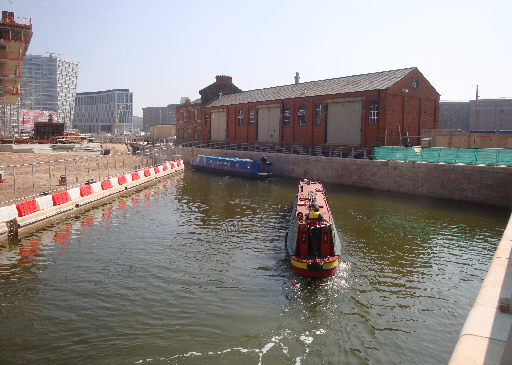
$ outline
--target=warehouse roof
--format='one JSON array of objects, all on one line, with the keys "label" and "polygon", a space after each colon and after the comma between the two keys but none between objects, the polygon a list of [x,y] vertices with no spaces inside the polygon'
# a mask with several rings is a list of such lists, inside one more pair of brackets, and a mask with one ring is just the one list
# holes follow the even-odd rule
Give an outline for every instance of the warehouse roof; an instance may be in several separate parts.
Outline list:
[{"label": "warehouse roof", "polygon": [[358,75],[294,84],[253,90],[222,96],[211,103],[207,106],[222,106],[255,102],[268,101],[295,98],[348,93],[375,90],[380,90],[389,88],[416,68],[416,67]]}]

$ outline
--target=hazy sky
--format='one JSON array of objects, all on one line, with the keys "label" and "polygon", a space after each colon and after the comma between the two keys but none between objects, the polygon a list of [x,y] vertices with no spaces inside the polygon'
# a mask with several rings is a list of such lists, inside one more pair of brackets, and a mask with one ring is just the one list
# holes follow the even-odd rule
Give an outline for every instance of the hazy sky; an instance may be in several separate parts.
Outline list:
[{"label": "hazy sky", "polygon": [[15,16],[31,18],[34,32],[28,54],[60,53],[65,58],[80,62],[78,92],[103,90],[115,88],[129,88],[134,93],[134,115],[142,115],[142,107],[178,103],[181,96],[199,97],[198,91],[213,82],[216,74],[232,75],[234,84],[244,91],[293,83],[294,72],[299,72],[302,82],[417,66],[441,95],[441,100],[469,100],[475,98],[475,88],[478,83],[481,98],[512,97],[512,23],[512,1],[436,1],[341,1],[277,1],[239,1],[101,0],[1,0],[4,10],[15,11]]}]

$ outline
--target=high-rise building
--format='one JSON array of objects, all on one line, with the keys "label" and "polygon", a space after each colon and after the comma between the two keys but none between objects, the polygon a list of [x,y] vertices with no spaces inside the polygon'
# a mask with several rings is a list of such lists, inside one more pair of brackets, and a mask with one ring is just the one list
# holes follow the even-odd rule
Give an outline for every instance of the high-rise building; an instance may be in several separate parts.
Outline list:
[{"label": "high-rise building", "polygon": [[30,19],[19,18],[15,18],[13,12],[2,11],[2,18],[0,24],[0,134],[11,134],[19,132],[19,110],[20,84],[21,74],[23,61],[30,43],[32,35],[32,25]]},{"label": "high-rise building", "polygon": [[133,93],[126,89],[114,89],[105,91],[76,93],[76,105],[73,123],[73,127],[78,129],[84,133],[112,133],[116,134],[131,133],[133,130],[132,120],[133,112]]},{"label": "high-rise building", "polygon": [[79,66],[78,62],[66,60],[51,53],[49,56],[35,55],[27,55],[23,64],[22,70],[21,87],[22,92],[21,103],[21,109],[49,111],[55,111],[57,114],[57,121],[65,123],[66,128],[71,128],[73,118]]}]

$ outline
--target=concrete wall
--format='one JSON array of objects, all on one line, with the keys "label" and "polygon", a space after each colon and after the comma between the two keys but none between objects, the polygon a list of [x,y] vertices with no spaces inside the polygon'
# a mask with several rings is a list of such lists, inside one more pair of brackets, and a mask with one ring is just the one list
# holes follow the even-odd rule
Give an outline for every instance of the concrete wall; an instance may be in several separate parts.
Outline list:
[{"label": "concrete wall", "polygon": [[459,130],[430,130],[424,129],[422,132],[422,138],[432,138],[432,147],[443,147],[466,148],[512,148],[512,134],[480,133],[469,133]]},{"label": "concrete wall", "polygon": [[[304,178],[317,179],[326,182],[404,193],[413,194],[485,204],[512,207],[512,193],[509,185],[512,180],[512,168],[508,167],[483,166],[455,164],[442,164],[394,161],[370,160],[312,156],[304,156],[284,154],[266,154],[273,163],[273,173],[277,175]],[[187,164],[197,154],[255,159],[259,160],[262,155],[260,152],[244,151],[216,150],[200,148],[189,148],[181,147],[182,158]]]}]

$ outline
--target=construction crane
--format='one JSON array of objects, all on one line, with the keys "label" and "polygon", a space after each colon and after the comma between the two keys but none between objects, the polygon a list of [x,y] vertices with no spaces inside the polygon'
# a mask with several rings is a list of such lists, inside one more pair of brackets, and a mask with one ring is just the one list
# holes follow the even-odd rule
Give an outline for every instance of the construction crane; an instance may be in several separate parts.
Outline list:
[{"label": "construction crane", "polygon": [[117,112],[116,120],[114,128],[114,135],[118,134],[117,133],[118,126],[119,122],[120,114],[124,106],[128,106],[128,104],[124,103],[119,103],[121,104],[116,104],[119,106]]}]

